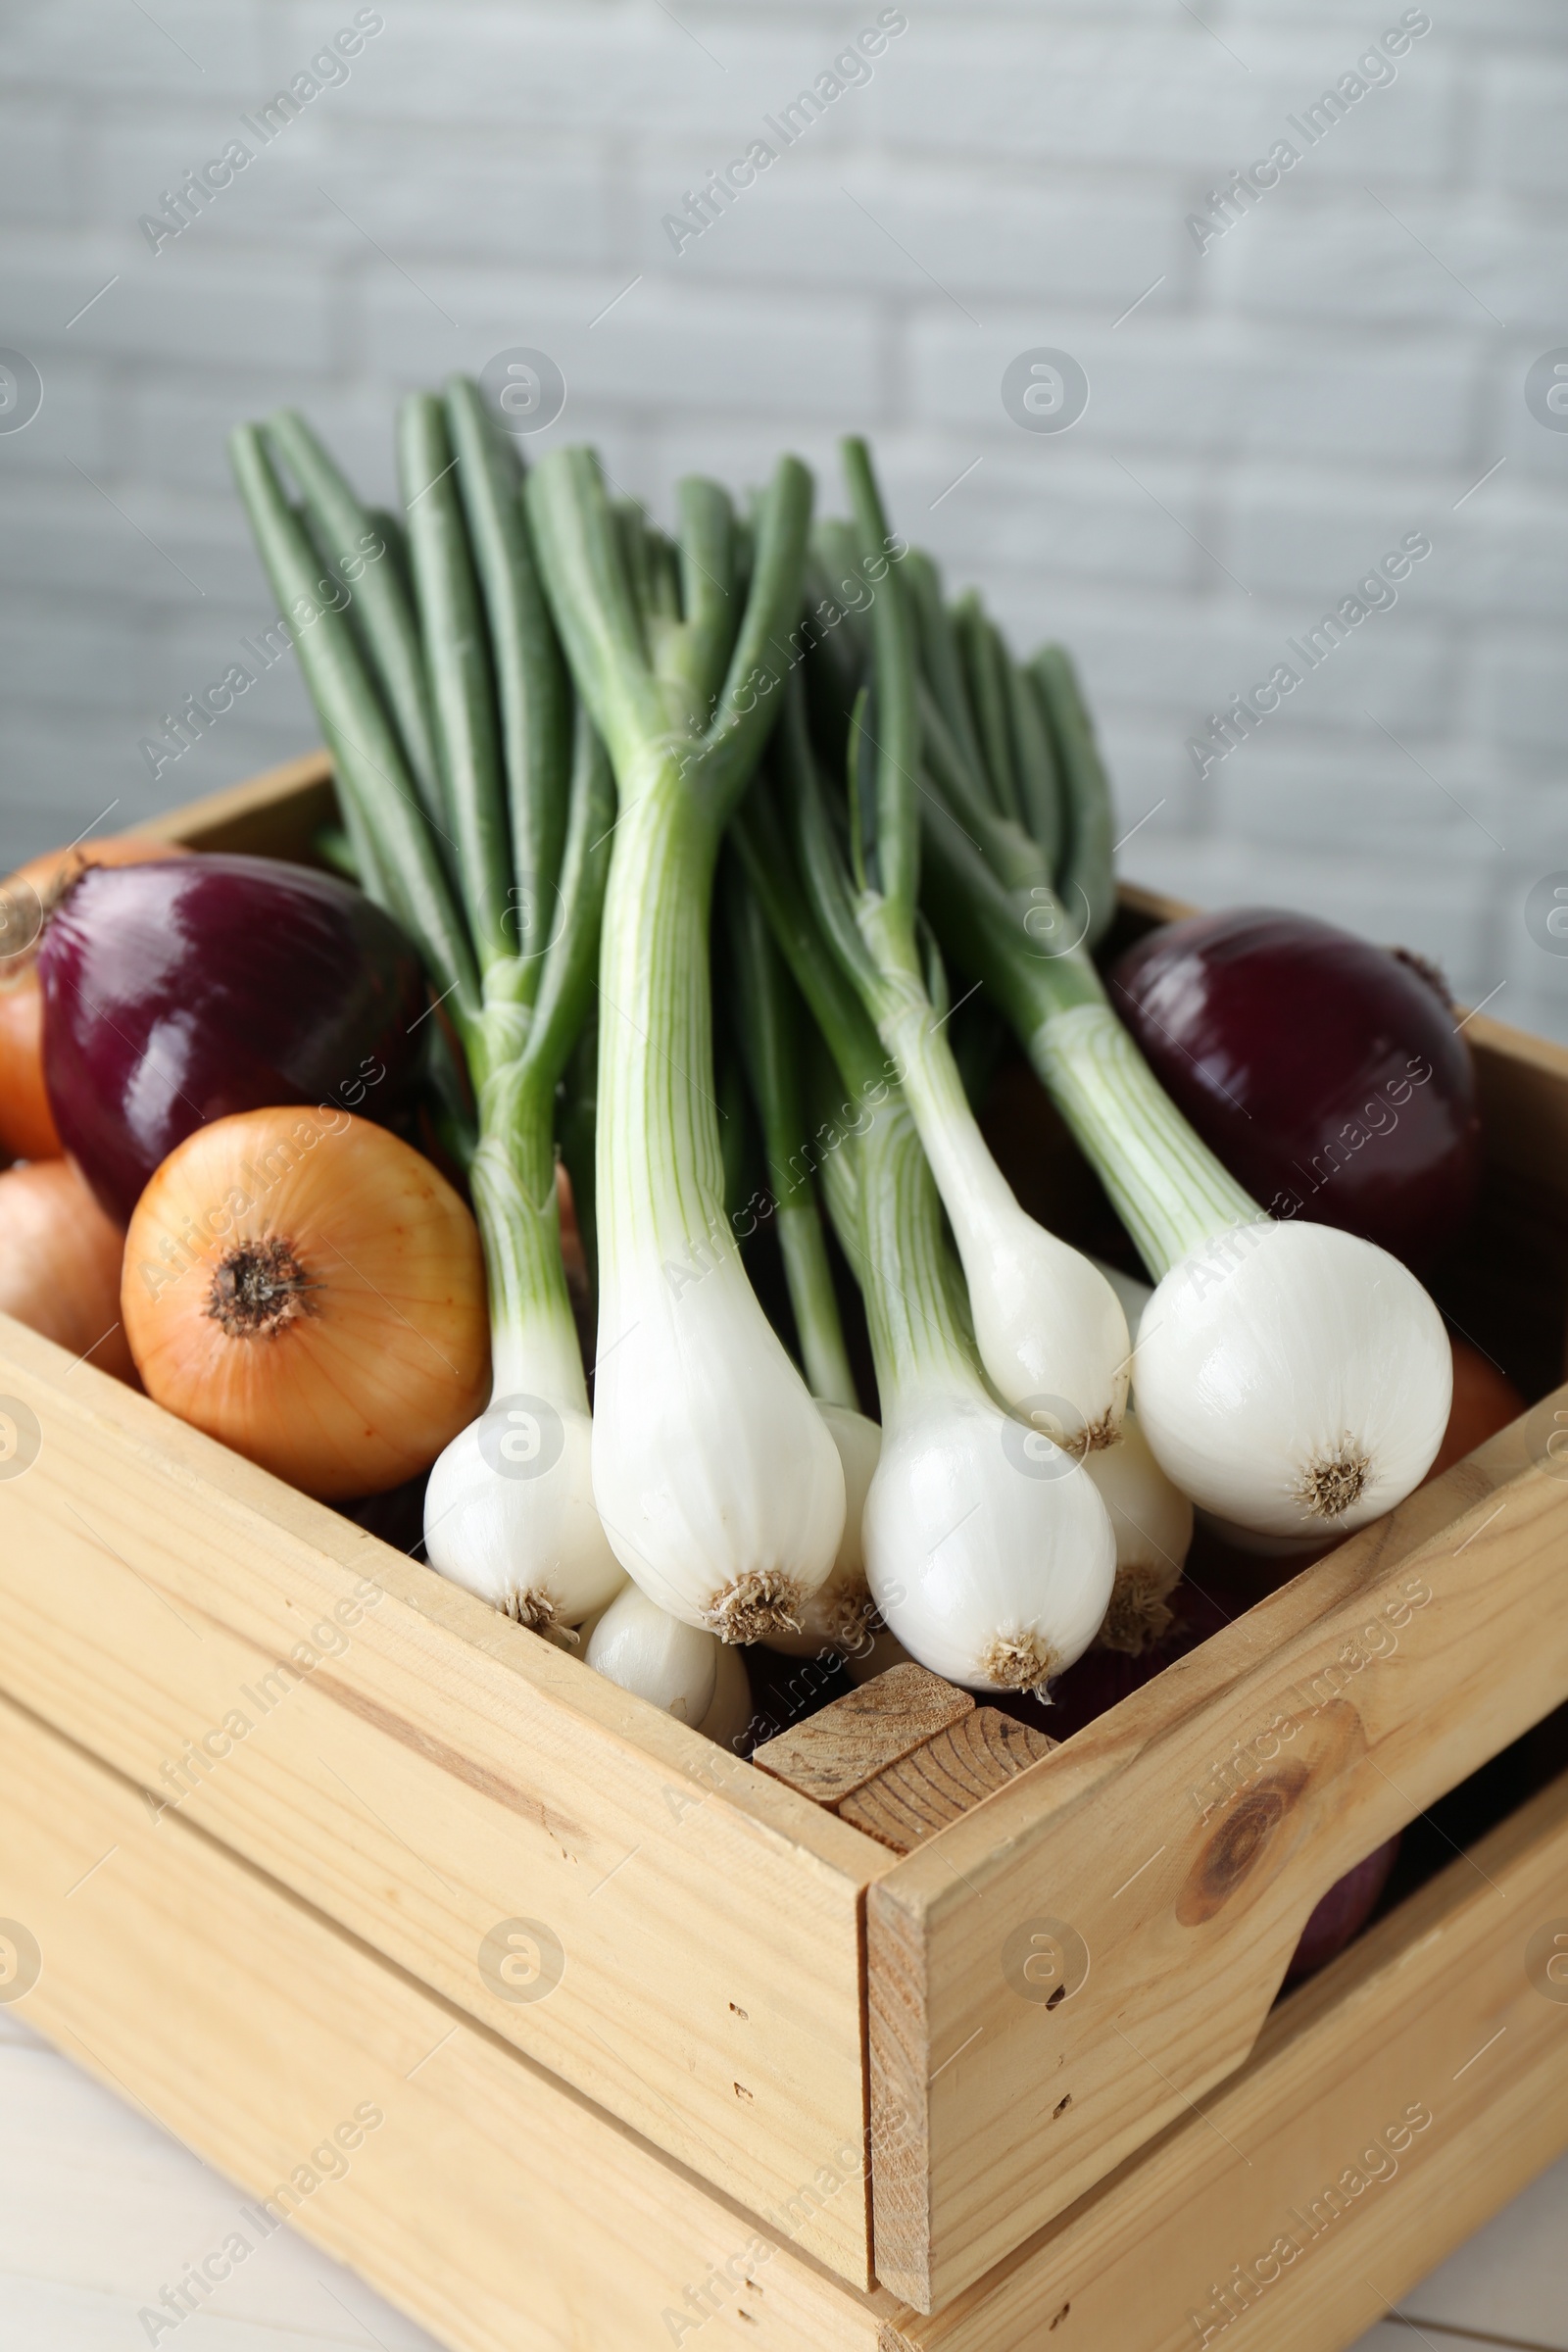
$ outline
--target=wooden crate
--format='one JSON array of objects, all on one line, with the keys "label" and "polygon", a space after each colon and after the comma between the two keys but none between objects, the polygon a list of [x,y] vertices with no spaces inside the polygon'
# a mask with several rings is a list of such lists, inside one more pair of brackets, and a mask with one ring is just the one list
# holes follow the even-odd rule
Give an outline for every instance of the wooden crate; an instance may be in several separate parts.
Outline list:
[{"label": "wooden crate", "polygon": [[[1487,1984],[1520,1974],[1522,1940],[1447,1894],[1475,1984],[1448,1987],[1386,1929],[1269,2019],[1300,1925],[1332,1880],[1568,1696],[1568,1614],[1554,1607],[1568,1537],[1568,1485],[1548,1446],[1568,1418],[1566,1390],[906,1857],[624,1693],[403,1556],[16,1325],[0,1322],[0,1390],[37,1416],[42,1448],[25,1475],[0,1480],[0,1690],[97,1762],[95,1787],[147,1790],[138,1873],[166,1855],[172,1886],[209,1868],[347,1971],[376,1970],[556,2118],[552,2182],[589,2246],[631,2164],[603,2156],[612,2191],[559,2181],[589,2148],[635,2149],[651,2239],[681,2210],[753,2215],[788,2251],[772,2278],[815,2280],[838,2317],[798,2340],[973,2345],[1021,2341],[997,2315],[1083,2263],[1133,2289],[1097,2231],[1130,2181],[1166,2183],[1139,2226],[1146,2252],[1181,2209],[1169,2150],[1198,2178],[1193,2102],[1214,2119],[1240,2099],[1253,2136],[1305,2098],[1284,2021],[1307,2019],[1326,2085],[1371,1984],[1424,1987],[1400,2034],[1447,2013],[1462,2040]],[[1568,1054],[1474,1018],[1491,1152],[1488,1245],[1519,1293],[1543,1385],[1560,1374],[1568,1174]],[[148,828],[196,846],[302,854],[332,804],[326,763],[312,760]],[[159,2034],[245,2038],[234,2012],[191,2024],[175,1952],[165,1954],[168,2026],[158,2027],[153,1946],[111,2062],[135,2086],[135,2047],[160,2077]],[[205,2142],[247,2180],[245,2121],[293,2013],[280,1985],[275,2016],[252,2021]],[[1533,1994],[1506,2046],[1537,2051],[1512,2092],[1509,2186],[1556,2145],[1532,2107],[1561,2010]],[[427,2318],[446,2231],[374,2231],[368,2217],[349,2256]],[[1239,2232],[1218,2277],[1267,2244],[1238,2230],[1284,2159],[1275,2152],[1213,2189],[1212,2221]],[[604,2294],[601,2333],[540,2332],[539,2342],[631,2342],[596,2254],[575,2287],[545,2261],[553,2298]],[[521,1999],[497,1963],[515,1921],[561,1961],[544,1997]],[[1368,2316],[1352,2281],[1304,2307],[1296,2342],[1337,2344]],[[1038,2001],[1018,1962],[1041,1936],[1073,1961],[1066,1994]],[[1237,2343],[1339,2259],[1330,2250],[1290,2271]],[[307,2081],[282,2070],[267,2107],[309,2137]],[[1426,2201],[1462,2230],[1485,2209],[1468,2179]],[[499,2341],[480,2302],[436,2324],[462,2344]],[[1365,2062],[1323,2106],[1355,2138]],[[421,2166],[414,2150],[384,2209],[407,2226]],[[1561,1871],[1560,1810],[1528,1832]],[[1409,2224],[1414,2275],[1448,2239]],[[93,1964],[59,1927],[61,1981]],[[1494,2144],[1462,2100],[1467,2156]],[[1128,2308],[1162,2319],[1164,2279]],[[456,2121],[431,2139],[430,2189]],[[27,1821],[7,1776],[8,1836]],[[29,1997],[49,2030],[48,1972]]]},{"label": "wooden crate", "polygon": [[1333,2352],[1353,2338],[1568,2143],[1568,2002],[1544,1996],[1525,1957],[1544,1929],[1568,1929],[1568,1777],[1553,1785],[1274,2010],[1246,2066],[932,2319],[883,2289],[862,2293],[811,2259],[788,2230],[761,2222],[180,1816],[152,1821],[142,1790],[11,1702],[0,1698],[0,1903],[37,1938],[42,1970],[19,2012],[120,2095],[129,2097],[240,2185],[253,2204],[187,2255],[194,2271],[238,2226],[249,2257],[284,2216],[461,2352],[667,2352],[668,2345],[747,2344],[759,2352],[1179,2352],[1219,2340],[1227,2352]]}]

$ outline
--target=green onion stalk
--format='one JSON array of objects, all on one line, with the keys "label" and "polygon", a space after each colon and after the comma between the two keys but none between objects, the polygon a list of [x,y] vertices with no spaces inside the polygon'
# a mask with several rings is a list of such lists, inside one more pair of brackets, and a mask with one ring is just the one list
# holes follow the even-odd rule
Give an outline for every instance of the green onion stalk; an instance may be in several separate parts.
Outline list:
[{"label": "green onion stalk", "polygon": [[903,571],[916,626],[921,673],[916,686],[923,760],[938,778],[945,796],[1008,884],[1032,904],[1031,933],[1040,944],[1060,950],[1070,937],[1093,951],[1108,927],[1116,906],[1111,797],[1093,724],[1071,659],[1060,645],[1046,645],[1026,667],[1015,663],[973,591],[950,610],[943,605],[939,575],[927,555],[911,549]]},{"label": "green onion stalk", "polygon": [[811,493],[806,468],[782,459],[743,539],[725,492],[700,477],[679,485],[676,545],[650,529],[634,508],[612,508],[597,457],[580,448],[549,454],[528,480],[528,509],[550,603],[578,691],[609,750],[618,793],[600,956],[597,1182],[599,1313],[593,1455],[594,1494],[612,1545],[631,1577],[666,1612],[739,1642],[791,1631],[833,1568],[845,1520],[845,1483],[838,1452],[804,1382],[755,1298],[724,1204],[711,1033],[710,916],[715,862],[725,823],[751,776],[777,709],[786,636],[798,611]]},{"label": "green onion stalk", "polygon": [[837,1235],[864,1298],[883,1416],[882,1444],[865,1500],[860,1532],[868,1592],[884,1624],[910,1656],[956,1683],[984,1690],[1041,1689],[1087,1647],[1103,1617],[1112,1590],[1116,1547],[1104,1505],[1083,1465],[1043,1431],[1004,1413],[987,1388],[968,1324],[963,1279],[944,1231],[942,1204],[912,1110],[858,993],[828,945],[777,810],[760,785],[751,793],[733,828],[749,879],[830,1054],[847,1102],[832,1109],[824,1099],[813,1109],[814,1156]]},{"label": "green onion stalk", "polygon": [[800,1001],[776,949],[761,908],[739,861],[731,859],[724,868],[723,905],[728,926],[735,1021],[741,1039],[746,1073],[761,1126],[773,1212],[803,1366],[812,1395],[819,1400],[858,1410],[858,1400],[844,1336],[821,1219],[810,1172],[800,1153],[807,1133],[800,1075]]},{"label": "green onion stalk", "polygon": [[[1002,1010],[1105,1190],[1157,1287],[1138,1322],[1135,1416],[1102,1482],[1122,1547],[1117,1601],[1104,1641],[1135,1650],[1158,1626],[1188,1534],[1182,1494],[1205,1508],[1236,1541],[1287,1548],[1320,1545],[1393,1506],[1427,1470],[1446,1423],[1449,1364],[1436,1308],[1402,1265],[1359,1239],[1321,1226],[1272,1224],[1173,1105],[1112,1008],[1090,953],[1111,912],[1110,803],[1087,712],[1067,657],[1050,647],[1020,673],[972,606],[946,615],[930,566],[915,573],[921,629],[923,903],[948,952]],[[1049,726],[1071,854],[1052,870],[1049,829],[1017,728],[1004,745],[996,714],[1009,673],[1014,685],[1032,677]]]},{"label": "green onion stalk", "polygon": [[[608,861],[613,796],[607,756],[586,711],[574,701],[539,581],[515,463],[467,380],[454,379],[443,398],[415,396],[401,410],[397,448],[406,520],[394,530],[366,508],[301,417],[286,412],[232,436],[234,471],[273,591],[296,626],[297,653],[333,759],[342,822],[363,886],[398,918],[420,951],[435,999],[466,1059],[478,1121],[466,1163],[487,1269],[493,1358],[490,1405],[439,1457],[427,1488],[425,1533],[431,1564],[537,1631],[572,1625],[608,1600],[623,1580],[592,1503],[588,1396],[562,1258],[554,1143],[555,1096],[590,998]],[[323,550],[355,582],[350,602],[319,609]],[[283,489],[284,465],[299,487],[298,506]]]},{"label": "green onion stalk", "polygon": [[786,701],[781,766],[804,879],[819,927],[852,983],[898,1072],[958,1247],[985,1373],[1005,1404],[1056,1429],[1069,1448],[1082,1452],[1114,1443],[1127,1391],[1128,1339],[1122,1307],[1098,1268],[1024,1213],[984,1141],[930,985],[930,958],[916,912],[921,863],[917,778],[920,760],[919,671],[914,617],[899,572],[884,553],[891,545],[864,444],[843,445],[862,571],[876,586],[870,612],[871,686],[858,697],[849,731],[847,809],[837,824],[813,756],[804,699],[797,691]]},{"label": "green onion stalk", "polygon": [[846,1521],[832,1571],[803,1608],[799,1628],[770,1635],[771,1646],[808,1656],[828,1647],[857,1658],[868,1650],[873,1611],[865,1574],[862,1539],[863,1506],[880,1449],[880,1429],[859,1410],[812,1173],[801,1061],[805,1011],[740,858],[731,855],[721,869],[736,1016],[750,1087],[761,1124],[772,1206],[801,1356],[809,1388],[840,1453],[846,1488]]}]

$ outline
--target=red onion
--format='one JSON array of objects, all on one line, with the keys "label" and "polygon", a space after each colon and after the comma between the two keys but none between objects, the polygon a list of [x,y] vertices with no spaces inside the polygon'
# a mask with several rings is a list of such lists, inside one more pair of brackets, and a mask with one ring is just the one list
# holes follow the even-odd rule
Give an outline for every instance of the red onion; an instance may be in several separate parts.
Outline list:
[{"label": "red onion", "polygon": [[425,992],[419,961],[394,921],[356,890],[330,876],[267,858],[215,855],[81,872],[49,918],[39,951],[46,1084],[59,1136],[108,1213],[125,1225],[149,1177],[179,1142],[209,1121],[243,1110],[324,1100],[381,1121],[401,1106],[416,1054]]},{"label": "red onion", "polygon": [[1269,909],[1243,909],[1187,919],[1152,933],[1121,958],[1110,976],[1112,1001],[1169,1094],[1229,1170],[1274,1215],[1335,1225],[1377,1244],[1417,1268],[1456,1238],[1474,1207],[1480,1169],[1479,1126],[1470,1054],[1439,977],[1424,966],[1309,917]]},{"label": "red onion", "polygon": [[1335,1883],[1311,1912],[1286,1974],[1286,1984],[1296,1983],[1316,1972],[1345,1948],[1366,1923],[1382,1893],[1399,1852],[1402,1835],[1397,1833]]}]

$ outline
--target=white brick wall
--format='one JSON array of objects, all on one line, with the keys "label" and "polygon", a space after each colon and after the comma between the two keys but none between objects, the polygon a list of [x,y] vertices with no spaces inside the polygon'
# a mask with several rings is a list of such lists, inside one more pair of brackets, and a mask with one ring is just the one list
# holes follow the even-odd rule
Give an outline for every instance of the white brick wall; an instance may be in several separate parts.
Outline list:
[{"label": "white brick wall", "polygon": [[[593,436],[617,479],[666,510],[673,475],[703,466],[746,483],[786,444],[816,465],[832,499],[835,432],[871,428],[901,523],[988,594],[1021,639],[1060,632],[1081,654],[1114,765],[1130,874],[1202,902],[1292,902],[1437,955],[1461,990],[1523,1022],[1568,1037],[1568,969],[1526,936],[1522,903],[1538,875],[1567,865],[1568,437],[1539,425],[1522,399],[1530,363],[1568,335],[1568,72],[1559,0],[1432,0],[1433,29],[1233,228],[1200,255],[1183,222],[1208,190],[1258,155],[1401,14],[1373,0],[909,0],[907,30],[712,229],[676,256],[660,219],[820,71],[878,8],[762,0],[533,0],[531,7],[384,0],[385,28],[197,221],[155,258],[135,220],[354,17],[354,2],[52,0],[0,31],[0,343],[27,353],[46,383],[41,415],[0,441],[0,653],[5,680],[0,866],[118,807],[116,821],[244,774],[311,740],[298,675],[281,664],[155,785],[137,748],[162,711],[217,675],[270,609],[226,477],[224,429],[286,399],[306,406],[375,496],[389,495],[392,399],[518,342],[551,351],[571,387],[556,436]],[[1408,529],[1431,533],[1431,559],[1243,748],[1200,779],[1186,738]],[[998,390],[1007,361],[1034,344],[1066,347],[1089,372],[1090,409],[1068,435],[1033,437],[1009,422]]]}]

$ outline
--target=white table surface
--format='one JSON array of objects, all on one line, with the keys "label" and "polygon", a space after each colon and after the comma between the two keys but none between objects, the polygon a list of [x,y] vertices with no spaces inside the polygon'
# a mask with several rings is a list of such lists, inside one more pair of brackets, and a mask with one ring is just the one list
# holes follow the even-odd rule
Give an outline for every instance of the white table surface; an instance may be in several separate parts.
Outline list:
[{"label": "white table surface", "polygon": [[[110,2093],[35,2036],[20,2018],[0,2006],[0,2352],[131,2352],[151,2339],[139,2314],[238,2218],[239,2192],[140,2112]],[[1566,2157],[1407,2297],[1399,2310],[1362,2338],[1356,2352],[1412,2352],[1423,2341],[1446,2352],[1568,2352],[1568,2162]],[[382,2352],[442,2352],[433,2339],[286,2227],[265,2242],[200,2312],[156,2339],[182,2352],[323,2352],[380,2346]]]}]

